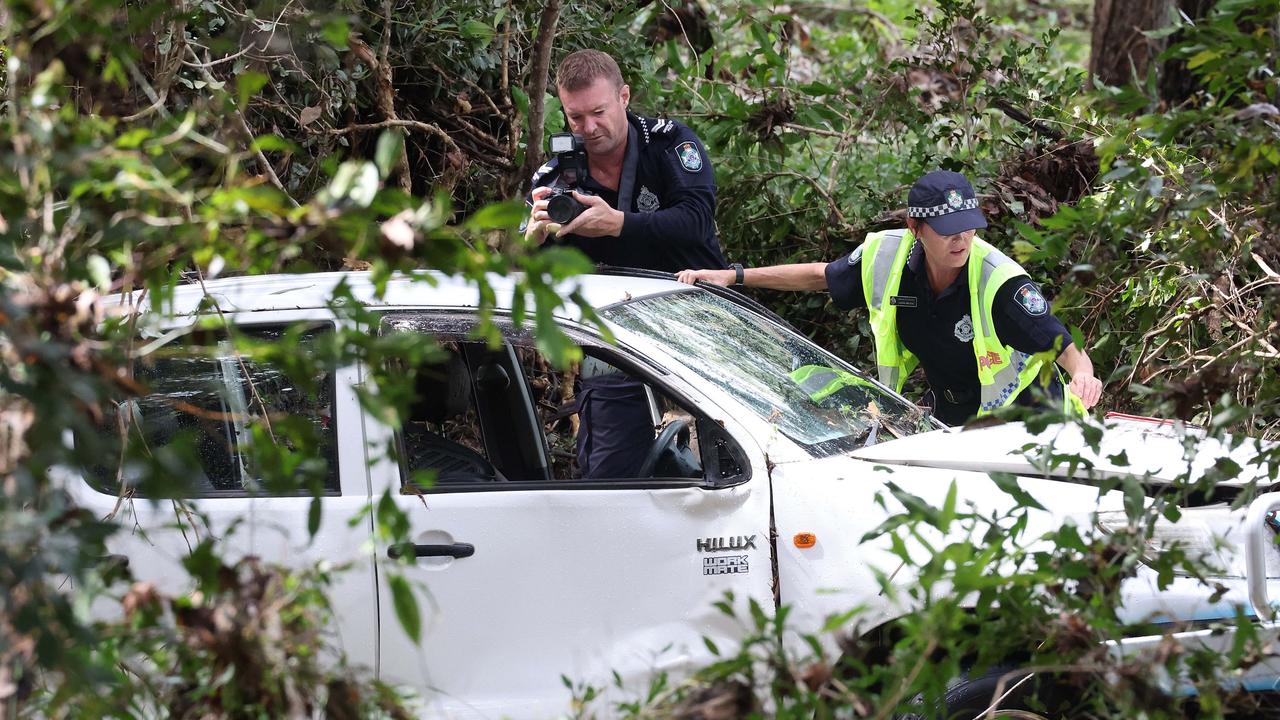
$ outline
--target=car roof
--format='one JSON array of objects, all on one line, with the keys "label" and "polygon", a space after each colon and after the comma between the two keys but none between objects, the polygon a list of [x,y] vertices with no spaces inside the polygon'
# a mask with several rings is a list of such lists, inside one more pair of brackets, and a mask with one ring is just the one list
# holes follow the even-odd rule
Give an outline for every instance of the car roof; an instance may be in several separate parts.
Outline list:
[{"label": "car roof", "polygon": [[[479,305],[479,291],[474,281],[433,271],[393,275],[381,299],[376,296],[372,273],[365,271],[239,276],[176,286],[172,298],[160,303],[163,313],[175,316],[196,314],[206,296],[212,296],[221,312],[249,312],[322,308],[327,306],[335,289],[344,281],[353,296],[369,306],[378,307],[470,308]],[[582,275],[565,281],[557,286],[560,297],[566,297],[576,288],[590,305],[597,308],[629,300],[691,288],[671,279],[617,275]],[[498,309],[509,309],[517,276],[491,275],[486,277],[494,292]],[[577,320],[580,315],[574,307],[561,307],[556,315]],[[111,299],[117,304],[129,304],[129,296],[119,295]],[[133,302],[140,302],[140,294],[133,293]]]}]

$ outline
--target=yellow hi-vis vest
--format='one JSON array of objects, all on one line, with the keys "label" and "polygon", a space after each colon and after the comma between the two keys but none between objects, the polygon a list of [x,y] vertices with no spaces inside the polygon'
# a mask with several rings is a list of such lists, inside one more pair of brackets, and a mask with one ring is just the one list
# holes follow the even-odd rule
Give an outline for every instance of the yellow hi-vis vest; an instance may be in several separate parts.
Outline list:
[{"label": "yellow hi-vis vest", "polygon": [[819,403],[845,387],[866,387],[875,388],[874,384],[853,374],[826,366],[814,365],[805,365],[791,372],[790,377],[810,398],[814,403]]},{"label": "yellow hi-vis vest", "polygon": [[[983,416],[1013,402],[1019,393],[1039,377],[1046,362],[1053,364],[1051,371],[1059,371],[1052,360],[1018,351],[1000,342],[995,330],[993,308],[997,291],[1008,279],[1028,275],[1018,264],[989,244],[974,236],[967,267],[972,322],[974,329],[973,347],[977,362],[980,387],[978,416]],[[869,234],[861,248],[862,277],[865,301],[870,312],[870,323],[874,336],[879,380],[900,392],[907,378],[919,360],[902,345],[896,326],[897,307],[891,301],[897,294],[915,238],[908,229]],[[1069,414],[1083,414],[1084,407],[1062,382]]]}]

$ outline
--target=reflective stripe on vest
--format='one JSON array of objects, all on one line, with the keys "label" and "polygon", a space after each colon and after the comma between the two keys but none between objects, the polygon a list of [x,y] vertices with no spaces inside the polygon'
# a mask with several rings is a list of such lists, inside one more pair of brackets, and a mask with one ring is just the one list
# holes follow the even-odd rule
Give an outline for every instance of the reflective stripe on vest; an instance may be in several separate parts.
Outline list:
[{"label": "reflective stripe on vest", "polygon": [[1042,361],[1029,362],[1030,356],[1001,343],[997,337],[992,316],[996,292],[1009,279],[1026,274],[1018,264],[984,241],[974,237],[967,266],[970,291],[971,316],[974,326],[973,348],[978,364],[980,391],[979,415],[983,415],[1012,402],[1019,392],[1038,376]]},{"label": "reflective stripe on vest", "polygon": [[875,343],[878,377],[881,383],[900,392],[907,377],[919,362],[901,343],[896,330],[897,307],[891,303],[892,296],[897,293],[915,237],[909,230],[891,230],[868,235],[862,247],[862,277],[865,302],[869,310]]},{"label": "reflective stripe on vest", "polygon": [[992,412],[1013,402],[1020,393],[1033,382],[1039,381],[1044,373],[1043,384],[1046,388],[1051,380],[1047,373],[1055,373],[1063,387],[1067,415],[1081,415],[1085,413],[1082,402],[1069,391],[1055,360],[1065,347],[1048,354],[1030,355],[1000,343],[994,327],[993,312],[997,292],[1004,283],[1013,278],[1026,275],[1024,270],[1000,251],[979,238],[974,237],[968,269],[971,292],[971,316],[975,323],[974,350],[978,363],[980,390],[979,416]]},{"label": "reflective stripe on vest", "polygon": [[841,389],[848,386],[873,386],[870,382],[850,373],[825,366],[815,365],[805,365],[791,372],[790,377],[815,403],[820,402]]}]

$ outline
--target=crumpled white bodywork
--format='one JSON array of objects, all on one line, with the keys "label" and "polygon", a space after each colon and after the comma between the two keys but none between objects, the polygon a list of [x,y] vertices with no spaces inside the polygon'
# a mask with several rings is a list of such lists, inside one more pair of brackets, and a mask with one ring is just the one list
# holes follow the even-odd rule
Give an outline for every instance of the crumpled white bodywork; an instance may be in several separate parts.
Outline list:
[{"label": "crumpled white bodywork", "polygon": [[[882,442],[844,455],[816,458],[723,390],[664,354],[657,340],[617,328],[621,350],[668,373],[661,381],[671,393],[726,429],[745,455],[752,477],[737,487],[571,489],[401,494],[399,470],[385,455],[392,430],[361,410],[358,402],[359,368],[343,368],[338,375],[337,415],[342,497],[326,501],[321,534],[307,539],[304,497],[201,501],[226,523],[245,514],[263,526],[240,536],[234,552],[302,565],[320,558],[357,564],[337,600],[337,636],[353,661],[422,692],[425,712],[445,717],[547,717],[567,711],[571,697],[560,676],[607,690],[617,676],[623,688],[616,698],[642,694],[656,673],[670,672],[673,680],[716,659],[711,646],[730,651],[749,626],[745,607],[751,600],[772,611],[776,598],[791,607],[790,630],[815,633],[830,616],[862,606],[857,626],[866,631],[911,611],[907,592],[883,592],[877,571],[901,589],[912,587],[912,574],[889,550],[886,536],[861,539],[901,509],[885,489],[888,481],[940,508],[954,482],[959,508],[991,516],[1014,505],[986,473],[1007,472],[1047,509],[1030,512],[1025,542],[1070,521],[1092,532],[1093,513],[1121,509],[1119,493],[1101,494],[1096,483],[1131,473],[1159,482],[1200,479],[1226,456],[1243,469],[1232,485],[1265,480],[1255,444],[1230,447],[1169,426],[1109,421],[1096,451],[1074,425],[1057,425],[1035,435],[1018,423],[973,430],[947,429]],[[431,284],[393,278],[384,297],[375,301],[367,275],[329,273],[297,277],[240,278],[205,284],[232,322],[338,320],[325,306],[334,287],[346,282],[355,296],[389,312],[467,312],[479,304],[478,291],[467,281],[431,275]],[[1146,569],[1124,586],[1126,618],[1190,621],[1233,616],[1237,608],[1253,609],[1246,577],[1218,578],[1229,590],[1211,603],[1212,587],[1188,577],[1162,589]],[[136,500],[126,511],[140,526],[113,539],[113,551],[131,555],[138,576],[175,591],[186,581],[177,563],[187,548],[166,506]],[[411,516],[413,542],[428,544],[475,543],[474,557],[423,559],[412,565],[392,565],[373,536],[374,514],[352,525],[346,519],[387,492]],[[628,277],[586,277],[570,281],[596,306],[694,289],[670,281]],[[412,581],[424,621],[421,643],[407,639],[395,619],[385,577],[399,571]],[[64,481],[82,504],[105,516],[118,501],[71,476]],[[1211,528],[1239,544],[1257,535],[1240,511],[1222,513]],[[197,311],[203,297],[199,288],[181,288],[164,310],[171,325]],[[744,573],[706,574],[707,561],[742,557]],[[1149,651],[1160,638],[1117,640],[1118,653]],[[1079,469],[1043,463],[1048,451],[1087,459]],[[740,542],[753,537],[751,546],[704,550],[701,541]],[[1277,671],[1262,663],[1248,682],[1264,685]],[[733,592],[736,621],[712,606]],[[510,297],[510,280],[494,279],[500,303]],[[813,547],[798,548],[795,537],[803,532],[817,537]],[[581,332],[576,311],[569,310],[559,320]],[[1193,631],[1174,636],[1187,644],[1207,641]],[[770,331],[807,344],[784,326],[769,327]]]}]

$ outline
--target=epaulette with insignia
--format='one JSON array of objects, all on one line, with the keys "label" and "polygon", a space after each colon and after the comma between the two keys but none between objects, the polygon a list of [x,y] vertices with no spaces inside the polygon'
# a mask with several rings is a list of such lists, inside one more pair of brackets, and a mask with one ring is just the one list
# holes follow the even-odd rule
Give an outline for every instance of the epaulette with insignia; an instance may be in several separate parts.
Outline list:
[{"label": "epaulette with insignia", "polygon": [[634,115],[643,137],[643,140],[646,145],[650,143],[654,136],[664,136],[670,134],[676,129],[676,125],[674,121],[666,119],[649,118],[644,116]]},{"label": "epaulette with insignia", "polygon": [[654,135],[665,135],[675,130],[675,122],[667,119],[657,119],[651,131]]}]

